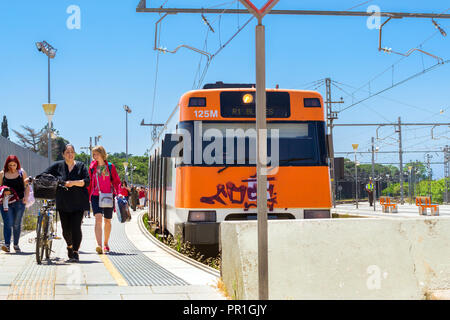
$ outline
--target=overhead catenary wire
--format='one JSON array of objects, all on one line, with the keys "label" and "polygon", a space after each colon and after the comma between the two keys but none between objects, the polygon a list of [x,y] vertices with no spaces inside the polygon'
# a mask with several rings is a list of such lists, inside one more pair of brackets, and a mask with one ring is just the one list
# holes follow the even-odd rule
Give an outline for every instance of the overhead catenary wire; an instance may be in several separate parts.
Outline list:
[{"label": "overhead catenary wire", "polygon": [[[376,114],[380,117],[389,122],[390,120],[384,116],[380,113],[376,111],[372,108],[366,104],[362,103],[363,105],[364,106],[372,112]],[[334,87],[348,95],[350,94],[345,90],[341,88],[333,82],[333,80],[332,79],[331,83]]]},{"label": "overhead catenary wire", "polygon": [[[394,66],[402,61],[407,58],[407,56],[403,56],[403,57],[380,73],[373,78],[371,79],[359,88],[353,92],[353,94],[360,90],[368,85],[376,79],[383,75],[388,71],[392,71]],[[421,47],[427,42],[437,35],[440,31],[435,31],[428,37],[418,45],[415,47]],[[436,16],[435,18],[437,18],[445,13],[450,10],[450,8],[448,8]],[[449,61],[444,61],[447,62]]]},{"label": "overhead catenary wire", "polygon": [[374,1],[375,0],[368,0],[366,1],[365,1],[354,6],[348,9],[345,9],[349,11],[357,8],[364,5]]},{"label": "overhead catenary wire", "polygon": [[[412,105],[412,104],[400,101],[397,99],[392,98],[384,96],[380,94],[380,95],[377,96],[383,99],[388,100],[389,100],[393,102],[407,106],[418,110],[430,113],[432,113],[434,112],[428,109],[430,108],[419,107],[415,105]],[[346,86],[352,89],[357,89],[356,87],[337,81],[333,80],[331,81],[340,85],[345,86]],[[361,90],[365,92],[366,92],[370,94],[370,91],[366,90]],[[352,93],[347,93],[347,95],[352,96]]]},{"label": "overhead catenary wire", "polygon": [[450,60],[447,60],[443,62],[445,63],[438,63],[426,69],[411,76],[396,83],[393,83],[391,86],[381,90],[367,97],[356,102],[351,104],[351,105],[344,108],[339,111],[340,112],[346,111],[347,110],[355,106],[360,103],[368,100],[373,97],[378,95],[391,89],[400,85],[417,77],[431,71],[437,67],[445,64],[450,62]]}]

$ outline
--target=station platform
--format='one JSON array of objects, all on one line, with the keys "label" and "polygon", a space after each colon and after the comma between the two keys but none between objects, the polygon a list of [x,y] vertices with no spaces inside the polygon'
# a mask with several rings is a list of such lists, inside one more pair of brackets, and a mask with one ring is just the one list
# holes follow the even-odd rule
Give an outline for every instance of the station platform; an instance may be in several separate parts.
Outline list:
[{"label": "station platform", "polygon": [[37,265],[35,255],[35,231],[22,235],[19,244],[22,252],[16,254],[12,248],[10,253],[0,251],[0,300],[226,300],[217,287],[219,278],[217,274],[208,271],[180,259],[164,250],[147,236],[139,225],[139,221],[144,211],[132,212],[132,221],[123,224],[119,223],[115,215],[112,220],[112,230],[109,244],[111,253],[98,255],[95,250],[97,246],[94,233],[95,217],[84,218],[82,226],[83,237],[81,247],[79,251],[80,263],[68,262],[66,245],[59,223],[57,233],[62,239],[53,241],[53,251],[50,260]]},{"label": "station platform", "polygon": [[[359,202],[357,209],[355,203],[347,204],[338,204],[335,208],[331,207],[331,213],[359,217],[357,216],[366,217],[391,218],[409,218],[426,217],[419,215],[419,208],[414,204],[410,204],[407,200],[403,205],[398,203],[398,213],[383,213],[382,208],[378,201],[375,206],[375,212],[373,206],[370,206],[368,202],[365,202]],[[450,216],[450,205],[439,205],[439,216]],[[428,215],[430,210],[428,209]]]}]

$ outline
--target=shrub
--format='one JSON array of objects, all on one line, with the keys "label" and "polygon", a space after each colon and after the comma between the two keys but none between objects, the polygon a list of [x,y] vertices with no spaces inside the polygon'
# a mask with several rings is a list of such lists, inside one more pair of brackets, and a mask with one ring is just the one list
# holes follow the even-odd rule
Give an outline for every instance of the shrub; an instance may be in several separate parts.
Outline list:
[{"label": "shrub", "polygon": [[144,213],[143,220],[144,224],[147,229],[157,239],[166,245],[180,253],[188,257],[198,261],[215,269],[220,270],[221,262],[221,256],[220,252],[216,257],[210,257],[206,258],[198,249],[189,242],[183,242],[181,239],[181,235],[177,235],[176,238],[171,235],[164,237],[157,233],[156,232],[156,228],[148,219],[148,215]]},{"label": "shrub", "polygon": [[37,219],[38,218],[36,215],[32,214],[28,214],[24,216],[22,224],[22,229],[26,231],[32,231],[36,229]]}]

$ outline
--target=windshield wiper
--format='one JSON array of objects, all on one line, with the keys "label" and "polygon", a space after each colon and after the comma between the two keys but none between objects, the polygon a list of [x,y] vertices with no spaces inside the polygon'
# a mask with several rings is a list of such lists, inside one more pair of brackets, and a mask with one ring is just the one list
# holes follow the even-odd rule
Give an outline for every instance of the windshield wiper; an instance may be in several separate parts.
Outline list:
[{"label": "windshield wiper", "polygon": [[229,166],[230,165],[225,165],[225,166],[217,171],[217,173],[220,173],[227,169]]},{"label": "windshield wiper", "polygon": [[[286,159],[279,161],[279,164],[284,163],[289,163],[295,161],[309,160],[313,160],[312,156],[307,158],[294,158]],[[277,167],[271,167],[269,170],[269,172],[275,168]]]},{"label": "windshield wiper", "polygon": [[[230,168],[230,164],[225,164],[225,166],[217,171],[217,173],[220,173],[227,169],[229,166]],[[249,158],[245,158],[244,161],[246,162],[242,165],[245,165],[247,161],[248,162],[250,160]]]}]

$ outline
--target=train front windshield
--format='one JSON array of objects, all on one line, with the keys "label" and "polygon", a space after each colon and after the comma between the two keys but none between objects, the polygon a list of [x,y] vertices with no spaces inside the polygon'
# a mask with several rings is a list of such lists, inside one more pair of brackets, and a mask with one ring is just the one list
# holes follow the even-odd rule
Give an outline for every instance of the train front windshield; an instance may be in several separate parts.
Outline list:
[{"label": "train front windshield", "polygon": [[[204,166],[254,166],[256,162],[256,131],[254,122],[217,122],[185,121],[180,123],[179,128],[188,131],[190,136],[186,141],[190,146],[190,158],[198,160],[188,164],[179,163],[183,165]],[[268,157],[276,160],[279,166],[327,166],[327,157],[325,141],[325,123],[320,121],[284,122],[271,122],[267,124],[267,141]],[[202,156],[200,160],[198,156],[200,152]],[[201,143],[201,150],[197,148]],[[278,153],[278,157],[272,153]]]}]

